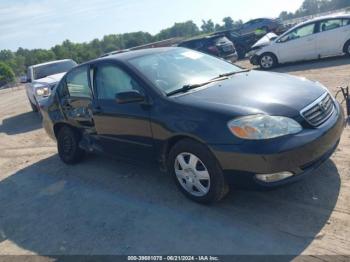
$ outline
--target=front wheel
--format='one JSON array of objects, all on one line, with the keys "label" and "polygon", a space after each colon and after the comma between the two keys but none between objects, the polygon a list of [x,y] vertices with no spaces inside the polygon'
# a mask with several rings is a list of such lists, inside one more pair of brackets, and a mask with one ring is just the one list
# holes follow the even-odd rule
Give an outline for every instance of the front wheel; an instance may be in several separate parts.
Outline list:
[{"label": "front wheel", "polygon": [[33,112],[38,112],[38,107],[36,105],[32,103],[30,99],[29,98],[30,105],[32,109]]},{"label": "front wheel", "polygon": [[79,147],[80,137],[79,133],[75,130],[67,126],[63,126],[59,131],[57,137],[57,142],[58,152],[59,156],[64,163],[69,164],[73,164],[77,163],[81,161],[84,155],[85,151]]},{"label": "front wheel", "polygon": [[276,56],[270,53],[265,53],[261,55],[259,61],[260,67],[263,69],[268,70],[276,66],[277,65],[277,61]]},{"label": "front wheel", "polygon": [[181,191],[189,198],[197,202],[206,204],[219,201],[228,193],[229,188],[222,171],[216,160],[207,147],[190,139],[184,139],[177,143],[170,151],[168,159],[168,169],[174,178],[176,183]]}]

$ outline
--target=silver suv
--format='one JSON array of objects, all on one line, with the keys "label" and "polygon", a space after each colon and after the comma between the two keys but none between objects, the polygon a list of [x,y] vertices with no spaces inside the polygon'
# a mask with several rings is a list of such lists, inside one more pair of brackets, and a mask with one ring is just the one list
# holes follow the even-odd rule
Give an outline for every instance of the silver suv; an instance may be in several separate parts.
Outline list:
[{"label": "silver suv", "polygon": [[51,91],[60,80],[66,72],[77,65],[77,63],[70,59],[66,59],[62,60],[58,60],[40,64],[33,65],[28,67],[27,72],[27,78],[22,82],[26,82],[26,93],[33,111],[36,112],[39,110],[40,102],[46,99],[50,95]]}]

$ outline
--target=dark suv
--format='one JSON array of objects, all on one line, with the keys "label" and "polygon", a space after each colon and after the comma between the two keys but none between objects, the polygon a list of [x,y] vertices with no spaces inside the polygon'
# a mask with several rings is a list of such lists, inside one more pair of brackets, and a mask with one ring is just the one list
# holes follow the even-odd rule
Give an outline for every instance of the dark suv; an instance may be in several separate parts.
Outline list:
[{"label": "dark suv", "polygon": [[243,59],[245,56],[250,50],[252,45],[256,43],[261,37],[260,35],[255,35],[257,34],[253,33],[242,35],[232,30],[226,30],[224,31],[216,32],[211,35],[223,35],[231,41],[234,45],[239,59]]},{"label": "dark suv", "polygon": [[238,56],[234,45],[225,35],[219,34],[221,35],[214,35],[197,38],[192,39],[181,42],[178,46],[188,48],[202,52],[219,57],[223,58],[231,62],[237,62]]},{"label": "dark suv", "polygon": [[242,34],[246,34],[253,33],[258,30],[264,30],[266,33],[271,32],[279,33],[283,28],[283,24],[281,20],[279,19],[262,18],[258,18],[258,19],[251,20],[243,24],[239,29],[239,33]]}]

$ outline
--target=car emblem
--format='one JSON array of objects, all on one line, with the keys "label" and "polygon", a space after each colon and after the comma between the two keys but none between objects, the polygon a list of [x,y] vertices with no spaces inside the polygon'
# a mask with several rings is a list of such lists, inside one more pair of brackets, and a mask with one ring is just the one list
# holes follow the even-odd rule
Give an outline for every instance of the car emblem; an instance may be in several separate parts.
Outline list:
[{"label": "car emblem", "polygon": [[327,102],[323,101],[318,104],[319,108],[322,112],[323,113],[325,113],[327,110],[326,103]]}]

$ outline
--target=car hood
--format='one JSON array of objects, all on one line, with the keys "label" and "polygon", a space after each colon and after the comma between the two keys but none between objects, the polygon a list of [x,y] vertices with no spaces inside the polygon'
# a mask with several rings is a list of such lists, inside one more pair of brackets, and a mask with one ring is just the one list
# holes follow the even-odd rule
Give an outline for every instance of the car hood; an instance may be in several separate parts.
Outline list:
[{"label": "car hood", "polygon": [[253,70],[245,73],[241,73],[234,75],[229,79],[207,85],[201,89],[195,89],[190,92],[184,94],[176,97],[177,101],[190,105],[199,106],[204,109],[215,110],[221,113],[226,112],[234,116],[254,114],[264,114],[293,117],[299,116],[300,110],[310,104],[327,91],[321,84],[297,77],[278,73],[270,73]]},{"label": "car hood", "polygon": [[60,81],[61,79],[65,74],[65,71],[64,73],[54,74],[55,75],[46,76],[45,78],[37,79],[32,82],[35,84],[48,85],[52,85]]},{"label": "car hood", "polygon": [[259,47],[266,46],[270,44],[271,44],[272,41],[278,37],[276,34],[272,33],[269,33],[267,34],[255,43],[252,47],[253,48]]}]

